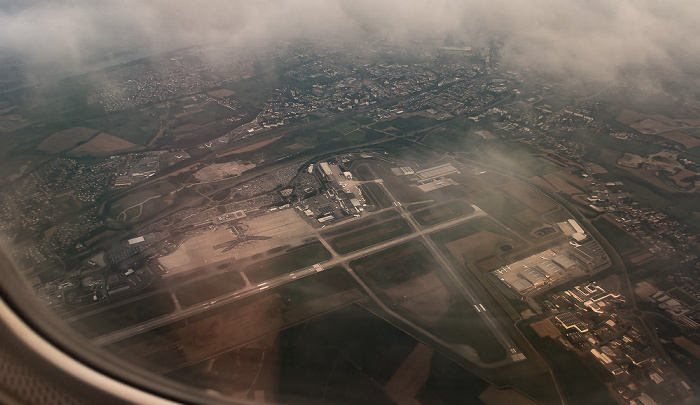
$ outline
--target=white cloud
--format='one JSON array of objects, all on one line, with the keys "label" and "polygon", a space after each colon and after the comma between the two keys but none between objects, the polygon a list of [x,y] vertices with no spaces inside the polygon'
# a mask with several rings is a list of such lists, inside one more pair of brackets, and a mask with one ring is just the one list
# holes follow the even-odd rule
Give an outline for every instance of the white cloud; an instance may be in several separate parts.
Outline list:
[{"label": "white cloud", "polygon": [[297,37],[356,38],[359,46],[368,37],[398,42],[429,37],[462,39],[469,42],[497,37],[503,44],[502,53],[511,61],[547,72],[563,72],[568,75],[613,80],[626,68],[638,66],[652,66],[674,72],[680,70],[679,62],[695,64],[700,54],[700,8],[695,1],[618,0],[614,1],[590,0],[499,0],[481,1],[459,0],[437,0],[421,2],[406,0],[257,0],[195,0],[185,1],[163,0],[35,0],[30,2],[0,3],[0,47],[34,57],[79,65],[101,51],[118,51],[136,47],[152,51],[199,43],[244,43]]}]

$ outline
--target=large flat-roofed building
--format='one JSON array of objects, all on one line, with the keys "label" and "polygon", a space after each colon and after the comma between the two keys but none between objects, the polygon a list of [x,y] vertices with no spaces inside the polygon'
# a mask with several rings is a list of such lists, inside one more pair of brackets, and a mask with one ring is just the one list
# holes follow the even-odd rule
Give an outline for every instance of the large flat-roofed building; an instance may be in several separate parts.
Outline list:
[{"label": "large flat-roofed building", "polygon": [[558,227],[560,228],[565,235],[569,236],[577,242],[582,242],[588,239],[588,236],[580,225],[575,219],[570,219],[565,222],[561,222],[557,223]]},{"label": "large flat-roofed building", "polygon": [[437,166],[427,169],[421,170],[414,173],[421,180],[427,180],[439,177],[447,176],[447,175],[456,173],[460,173],[455,167],[448,163],[443,165]]},{"label": "large flat-roofed building", "polygon": [[553,250],[549,249],[508,265],[491,272],[495,276],[511,288],[522,294],[529,290],[543,286],[564,277],[566,274],[563,268],[553,260],[560,257]]},{"label": "large flat-roofed building", "polygon": [[533,286],[538,287],[543,285],[547,282],[547,277],[540,271],[539,267],[527,267],[523,268],[520,272],[520,276],[524,278],[532,284]]},{"label": "large flat-roofed building", "polygon": [[567,256],[561,255],[557,255],[557,256],[552,258],[552,261],[564,269],[568,269],[576,265],[576,264],[572,259]]},{"label": "large flat-roofed building", "polygon": [[139,236],[128,240],[128,244],[131,245],[137,244],[145,241],[145,239],[143,236]]},{"label": "large flat-roofed building", "polygon": [[588,332],[588,326],[583,322],[577,318],[574,314],[568,312],[555,316],[555,319],[563,325],[567,329],[574,328],[581,333]]},{"label": "large flat-roofed building", "polygon": [[620,298],[620,294],[616,292],[609,292],[605,290],[600,286],[595,283],[590,283],[586,285],[577,286],[573,289],[567,290],[568,295],[572,296],[580,302],[590,301],[593,302],[598,302],[607,299],[615,299]]},{"label": "large flat-roofed building", "polygon": [[327,162],[321,162],[319,165],[319,166],[324,174],[330,179],[331,178],[333,174],[329,165]]}]

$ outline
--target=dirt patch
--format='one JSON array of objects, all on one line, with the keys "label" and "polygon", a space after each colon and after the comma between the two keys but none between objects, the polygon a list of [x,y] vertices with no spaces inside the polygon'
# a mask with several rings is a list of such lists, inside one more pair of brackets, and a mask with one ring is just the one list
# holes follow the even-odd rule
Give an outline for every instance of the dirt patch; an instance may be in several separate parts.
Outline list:
[{"label": "dirt patch", "polygon": [[557,339],[561,334],[559,330],[553,325],[549,319],[547,319],[531,324],[532,329],[537,333],[540,338],[549,337],[553,339]]},{"label": "dirt patch", "polygon": [[255,167],[255,164],[244,164],[237,162],[226,162],[228,163],[215,164],[209,165],[198,171],[193,176],[200,182],[207,182],[219,180],[230,177],[238,176],[242,173]]},{"label": "dirt patch", "polygon": [[476,263],[477,268],[484,273],[497,269],[501,267],[506,264],[503,260],[496,256],[494,256],[481,261]]},{"label": "dirt patch", "polygon": [[609,172],[603,167],[597,164],[590,164],[590,170],[591,174],[605,174]]}]

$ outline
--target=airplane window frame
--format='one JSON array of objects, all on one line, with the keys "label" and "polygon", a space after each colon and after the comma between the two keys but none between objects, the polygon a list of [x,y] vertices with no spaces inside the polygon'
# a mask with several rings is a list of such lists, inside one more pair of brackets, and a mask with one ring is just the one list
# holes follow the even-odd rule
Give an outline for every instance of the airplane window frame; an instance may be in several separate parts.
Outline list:
[{"label": "airplane window frame", "polygon": [[0,248],[0,298],[0,343],[23,346],[19,350],[27,350],[45,362],[42,366],[60,374],[55,376],[57,380],[72,379],[77,383],[78,389],[97,392],[93,396],[123,403],[164,405],[173,404],[243,404],[247,403],[220,396],[213,396],[214,392],[201,392],[182,384],[131,365],[127,362],[92,344],[55,316],[36,299],[33,291],[17,271],[4,250]]}]

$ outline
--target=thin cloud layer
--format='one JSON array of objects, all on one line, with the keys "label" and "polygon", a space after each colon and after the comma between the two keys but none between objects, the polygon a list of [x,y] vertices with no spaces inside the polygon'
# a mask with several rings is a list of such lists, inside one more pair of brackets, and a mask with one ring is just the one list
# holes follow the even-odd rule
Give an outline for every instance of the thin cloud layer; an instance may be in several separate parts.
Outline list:
[{"label": "thin cloud layer", "polygon": [[0,51],[37,61],[52,61],[70,67],[78,67],[112,54],[137,49],[143,54],[197,44],[260,44],[271,41],[299,38],[337,38],[361,44],[374,40],[402,43],[418,40],[453,39],[477,45],[496,40],[505,59],[522,67],[548,73],[556,73],[584,79],[615,80],[631,69],[653,69],[666,75],[694,69],[700,54],[700,8],[695,0],[659,1],[649,0],[590,1],[568,0],[493,0],[489,1],[443,0],[421,2],[401,0],[303,0],[293,1],[271,0],[250,1],[222,0],[54,0],[14,1],[0,0]]}]

